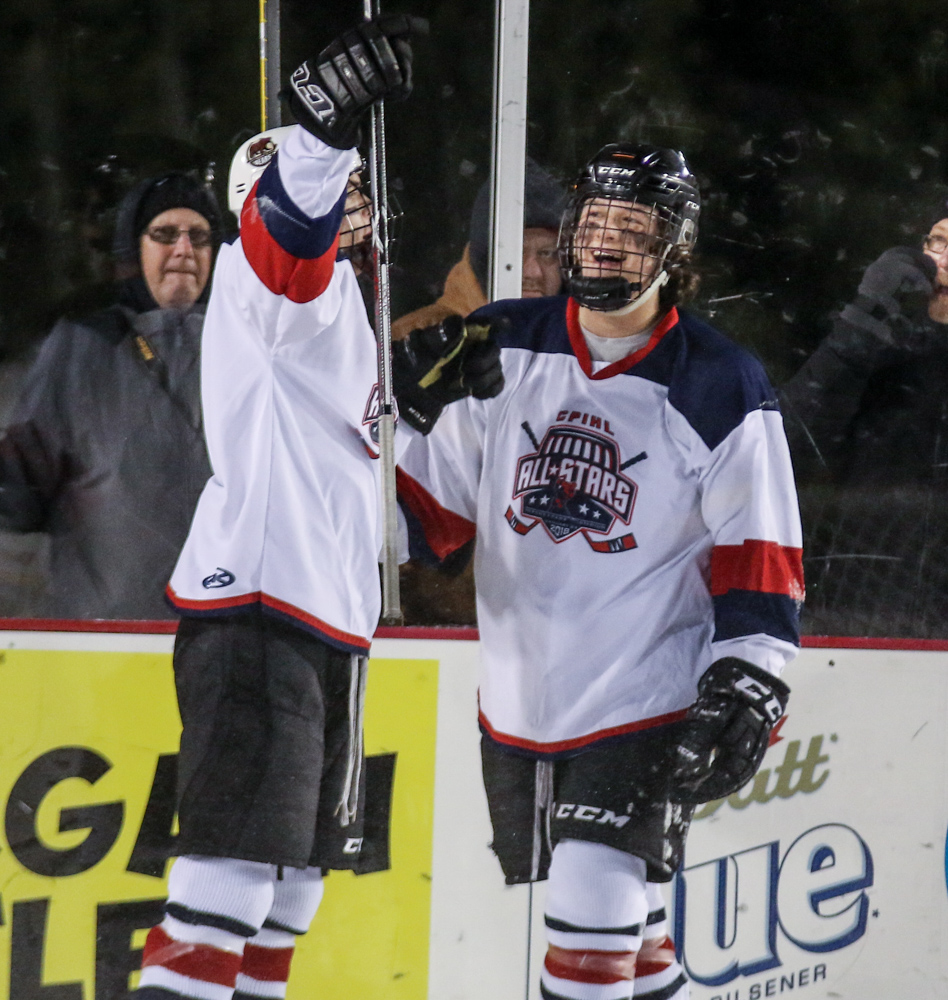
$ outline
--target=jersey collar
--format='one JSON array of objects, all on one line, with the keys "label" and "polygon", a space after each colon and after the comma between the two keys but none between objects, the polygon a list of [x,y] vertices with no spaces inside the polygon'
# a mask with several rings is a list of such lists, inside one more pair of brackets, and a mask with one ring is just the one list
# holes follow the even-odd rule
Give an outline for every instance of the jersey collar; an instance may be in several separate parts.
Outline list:
[{"label": "jersey collar", "polygon": [[602,380],[625,372],[642,360],[655,348],[667,332],[678,323],[679,319],[676,307],[672,307],[662,320],[655,327],[648,341],[643,347],[593,374],[591,359],[579,320],[579,303],[571,296],[566,303],[566,321],[571,347],[585,375],[592,380]]}]

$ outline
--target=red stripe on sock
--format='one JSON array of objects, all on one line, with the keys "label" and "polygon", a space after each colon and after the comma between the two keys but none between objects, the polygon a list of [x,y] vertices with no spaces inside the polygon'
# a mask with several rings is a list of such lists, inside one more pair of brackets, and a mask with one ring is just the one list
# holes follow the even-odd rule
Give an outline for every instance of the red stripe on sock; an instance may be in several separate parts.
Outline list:
[{"label": "red stripe on sock", "polygon": [[259,981],[272,982],[288,982],[291,963],[294,952],[294,947],[280,948],[268,948],[249,944],[245,948],[242,964],[240,970],[242,974]]},{"label": "red stripe on sock", "polygon": [[671,938],[667,936],[663,939],[654,939],[645,941],[640,952],[636,967],[636,976],[641,977],[657,974],[665,971],[676,961],[675,946]]},{"label": "red stripe on sock", "polygon": [[241,956],[204,944],[184,942],[173,939],[160,925],[152,928],[147,937],[143,953],[142,968],[158,966],[195,980],[234,988],[241,965]]},{"label": "red stripe on sock", "polygon": [[548,972],[557,978],[577,982],[600,985],[609,985],[634,980],[636,973],[636,960],[637,952],[616,952],[569,950],[550,945],[544,963]]}]

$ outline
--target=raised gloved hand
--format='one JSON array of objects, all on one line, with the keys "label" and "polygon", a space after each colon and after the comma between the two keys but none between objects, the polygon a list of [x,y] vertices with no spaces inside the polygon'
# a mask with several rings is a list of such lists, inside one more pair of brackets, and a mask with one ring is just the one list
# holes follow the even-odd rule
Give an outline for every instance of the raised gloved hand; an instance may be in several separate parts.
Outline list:
[{"label": "raised gloved hand", "polygon": [[307,60],[296,69],[283,93],[298,123],[331,147],[347,150],[357,145],[361,139],[360,122],[365,112],[383,99],[400,100],[407,98],[412,91],[412,36],[428,33],[428,21],[404,15],[383,15],[344,33],[313,59]]},{"label": "raised gloved hand", "polygon": [[495,337],[503,321],[496,320],[488,324],[470,323],[458,315],[450,315],[437,325],[412,331],[407,337],[392,344],[393,391],[398,403],[400,416],[410,425],[425,434],[429,434],[445,405],[471,395],[481,400],[497,396],[503,388],[504,378],[500,360],[500,349]]},{"label": "raised gloved hand", "polygon": [[[895,345],[912,325],[927,318],[929,302],[937,269],[934,261],[923,251],[907,247],[896,247],[886,251],[865,270],[856,299],[842,310],[841,319],[857,329],[871,333],[885,345]],[[839,331],[835,336],[845,338],[845,331]]]},{"label": "raised gloved hand", "polygon": [[758,667],[737,658],[729,657],[714,662],[705,672],[698,683],[698,697],[689,710],[672,762],[670,799],[687,804],[698,804],[725,797],[738,790],[754,776],[767,749],[772,728],[784,713],[789,695],[789,688],[784,682]]}]

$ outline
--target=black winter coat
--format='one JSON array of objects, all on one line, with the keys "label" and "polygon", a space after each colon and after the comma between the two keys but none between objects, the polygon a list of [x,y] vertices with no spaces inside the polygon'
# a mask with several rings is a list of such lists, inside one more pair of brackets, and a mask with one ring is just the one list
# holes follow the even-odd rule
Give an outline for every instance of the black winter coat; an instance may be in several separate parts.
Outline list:
[{"label": "black winter coat", "polygon": [[948,638],[948,327],[924,319],[904,326],[889,344],[838,317],[832,333],[782,390],[782,407],[800,492],[807,591],[803,625],[808,634]]}]

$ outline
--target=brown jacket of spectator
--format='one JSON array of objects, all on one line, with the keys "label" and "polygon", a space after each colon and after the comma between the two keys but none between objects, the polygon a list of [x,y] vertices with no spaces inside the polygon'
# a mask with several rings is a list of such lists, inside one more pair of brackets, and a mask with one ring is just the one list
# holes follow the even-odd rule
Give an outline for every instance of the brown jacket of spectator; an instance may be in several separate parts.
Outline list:
[{"label": "brown jacket of spectator", "polygon": [[470,264],[470,245],[466,245],[461,259],[451,269],[446,279],[443,294],[434,302],[402,317],[392,324],[392,334],[394,339],[403,339],[413,330],[435,325],[449,315],[456,314],[465,316],[487,303],[487,299]]}]

